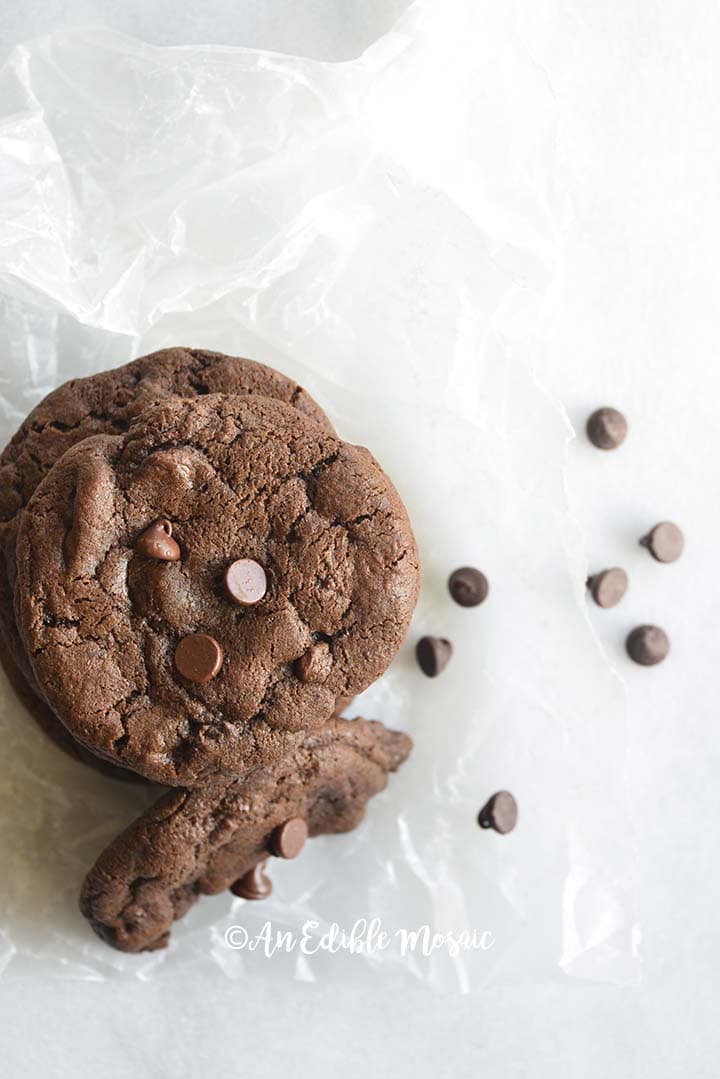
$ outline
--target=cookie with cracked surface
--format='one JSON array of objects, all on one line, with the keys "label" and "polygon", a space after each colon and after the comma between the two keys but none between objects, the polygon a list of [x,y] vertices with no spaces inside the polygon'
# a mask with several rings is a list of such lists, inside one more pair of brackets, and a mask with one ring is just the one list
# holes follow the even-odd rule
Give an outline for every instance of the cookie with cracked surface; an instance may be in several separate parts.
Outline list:
[{"label": "cookie with cracked surface", "polygon": [[[249,898],[260,898],[271,890],[261,871],[263,861],[276,855],[287,825],[305,824],[308,836],[346,832],[357,826],[363,816],[368,799],[386,787],[388,774],[398,768],[410,753],[411,739],[374,721],[336,719],[303,741],[288,759],[247,779],[219,788],[169,791],[104,850],[82,884],[80,909],[100,937],[115,948],[132,953],[165,947],[173,925],[202,894],[218,894],[242,880],[245,887],[232,890]],[[286,857],[296,854],[297,845],[284,851]]]},{"label": "cookie with cracked surface", "polygon": [[[97,436],[68,451],[40,485],[22,515],[17,544],[16,614],[36,676],[50,705],[77,740],[103,758],[171,786],[197,786],[236,777],[284,758],[308,731],[329,719],[339,698],[359,693],[383,673],[405,637],[418,589],[417,551],[404,507],[391,484],[371,455],[341,441],[289,406],[265,398],[211,395],[148,408],[124,436]],[[268,586],[259,600],[242,604],[227,592],[226,572],[239,559],[262,566]],[[162,530],[177,543],[179,558],[150,557],[144,539],[149,529]]]},{"label": "cookie with cracked surface", "polygon": [[256,394],[287,402],[330,432],[334,429],[322,410],[300,385],[272,369],[254,361],[207,350],[177,347],[157,351],[118,368],[68,382],[53,391],[35,407],[0,456],[0,636],[5,642],[3,665],[13,685],[33,717],[59,747],[92,765],[93,756],[72,745],[72,740],[42,698],[25,655],[14,619],[12,596],[15,573],[15,551],[18,516],[43,477],[66,450],[91,435],[123,433],[148,404],[174,397],[189,397],[211,393]]},{"label": "cookie with cracked surface", "polygon": [[43,732],[65,753],[72,758],[93,768],[109,778],[122,780],[126,782],[141,783],[147,782],[144,778],[135,773],[97,757],[74,740],[69,732],[57,718],[37,690],[31,689],[29,683],[6,650],[0,637],[0,666],[4,671],[12,688],[23,705]]}]

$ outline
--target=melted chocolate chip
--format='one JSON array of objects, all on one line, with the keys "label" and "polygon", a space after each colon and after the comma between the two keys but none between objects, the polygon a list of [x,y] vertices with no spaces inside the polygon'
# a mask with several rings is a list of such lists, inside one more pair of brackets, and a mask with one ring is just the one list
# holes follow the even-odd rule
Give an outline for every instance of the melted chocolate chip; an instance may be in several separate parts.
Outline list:
[{"label": "melted chocolate chip", "polygon": [[300,817],[293,817],[283,823],[274,833],[271,844],[273,854],[284,859],[293,859],[301,852],[308,836],[308,829],[305,820]]},{"label": "melted chocolate chip", "polygon": [[243,606],[252,606],[256,604],[265,596],[267,589],[267,579],[265,571],[261,565],[252,559],[241,559],[235,561],[228,566],[224,575],[224,584],[229,597],[237,604]]},{"label": "melted chocolate chip", "polygon": [[178,672],[187,680],[198,683],[205,683],[211,681],[218,673],[223,663],[223,651],[221,646],[213,637],[203,633],[197,633],[185,636],[179,642],[175,650],[174,661]]},{"label": "melted chocolate chip", "polygon": [[272,883],[264,872],[266,863],[261,862],[257,864],[231,885],[230,890],[234,895],[247,900],[260,900],[268,897],[272,891]]},{"label": "melted chocolate chip", "polygon": [[306,684],[323,684],[329,676],[332,669],[333,659],[328,644],[322,641],[315,644],[304,653],[296,662],[296,672],[300,681]]},{"label": "melted chocolate chip", "polygon": [[167,518],[160,518],[148,527],[138,538],[135,543],[134,551],[147,557],[163,561],[178,561],[181,556],[180,547],[172,537],[173,525]]}]

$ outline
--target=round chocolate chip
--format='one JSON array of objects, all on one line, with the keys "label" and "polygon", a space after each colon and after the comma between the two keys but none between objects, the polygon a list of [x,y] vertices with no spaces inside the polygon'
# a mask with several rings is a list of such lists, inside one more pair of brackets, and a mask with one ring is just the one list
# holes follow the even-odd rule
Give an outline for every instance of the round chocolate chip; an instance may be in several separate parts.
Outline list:
[{"label": "round chocolate chip", "polygon": [[178,561],[182,555],[178,544],[172,537],[173,524],[166,518],[160,518],[148,527],[138,538],[135,543],[135,551],[147,557],[163,561]]},{"label": "round chocolate chip", "polygon": [[660,522],[652,528],[650,532],[641,538],[640,544],[647,549],[655,560],[662,563],[671,563],[678,559],[682,553],[684,546],[684,536],[680,528],[672,522]]},{"label": "round chocolate chip", "polygon": [[667,656],[670,650],[670,642],[665,632],[659,627],[652,625],[642,625],[635,628],[628,636],[626,642],[626,649],[628,654],[633,661],[644,666],[651,666],[662,662]]},{"label": "round chocolate chip", "polygon": [[258,603],[264,596],[267,590],[267,579],[265,571],[261,565],[252,559],[241,559],[235,561],[228,566],[224,575],[224,584],[229,597],[237,604],[243,606],[252,606]]},{"label": "round chocolate chip", "polygon": [[605,450],[611,450],[621,446],[627,434],[627,422],[622,413],[612,407],[604,407],[593,412],[587,421],[586,429],[589,440],[598,448]]},{"label": "round chocolate chip", "polygon": [[272,891],[272,884],[264,871],[266,863],[264,861],[257,864],[231,885],[230,890],[234,895],[247,900],[260,900],[268,897]]},{"label": "round chocolate chip", "polygon": [[419,640],[416,646],[416,656],[418,664],[425,675],[429,677],[435,677],[443,671],[452,656],[452,645],[447,639],[429,636],[425,636]]},{"label": "round chocolate chip", "polygon": [[587,586],[596,604],[603,608],[611,608],[618,604],[625,594],[628,583],[628,577],[624,569],[617,567],[613,567],[590,577],[587,581]]},{"label": "round chocolate chip", "polygon": [[289,819],[276,829],[271,842],[271,848],[274,855],[286,859],[293,859],[301,852],[308,836],[308,830],[305,820],[299,817]]},{"label": "round chocolate chip", "polygon": [[198,683],[205,683],[211,681],[218,673],[223,663],[223,651],[221,646],[213,637],[203,633],[195,633],[183,637],[179,642],[175,650],[174,661],[178,672],[187,680]]},{"label": "round chocolate chip", "polygon": [[240,558],[235,562],[231,562],[223,578],[228,595],[233,602],[238,603],[242,606],[253,606],[260,601],[268,589],[268,578],[259,562],[255,562],[252,558]]},{"label": "round chocolate chip", "polygon": [[482,572],[473,567],[462,567],[455,570],[451,575],[448,582],[449,591],[453,599],[461,606],[469,608],[481,604],[487,597],[489,590],[489,585],[487,579]]},{"label": "round chocolate chip", "polygon": [[331,673],[333,661],[329,647],[326,642],[321,641],[315,644],[304,653],[296,662],[296,672],[300,681],[306,684],[321,684],[325,682]]},{"label": "round chocolate chip", "polygon": [[478,823],[480,827],[486,829],[491,828],[501,834],[509,833],[515,828],[518,817],[518,809],[516,801],[512,794],[507,791],[500,791],[493,794],[478,814]]}]

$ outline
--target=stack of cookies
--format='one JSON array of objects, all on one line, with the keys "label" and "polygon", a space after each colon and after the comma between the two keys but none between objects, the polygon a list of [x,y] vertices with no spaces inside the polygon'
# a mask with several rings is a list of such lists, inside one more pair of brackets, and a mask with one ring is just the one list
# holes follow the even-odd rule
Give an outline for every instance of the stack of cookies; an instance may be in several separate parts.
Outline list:
[{"label": "stack of cookies", "polygon": [[406,511],[390,481],[367,450],[342,441],[319,406],[295,383],[261,364],[201,350],[173,348],[145,357],[116,370],[68,383],[49,395],[29,416],[0,458],[0,626],[5,670],[32,714],[60,747],[114,777],[157,783],[171,789],[103,851],[81,887],[81,909],[101,938],[125,951],[164,947],[173,922],[201,895],[229,889],[247,899],[260,899],[271,891],[264,867],[270,857],[296,857],[308,836],[348,831],[362,819],[366,803],[409,754],[410,740],[374,721],[339,718],[351,700],[384,672],[406,635],[418,590],[418,556]]}]

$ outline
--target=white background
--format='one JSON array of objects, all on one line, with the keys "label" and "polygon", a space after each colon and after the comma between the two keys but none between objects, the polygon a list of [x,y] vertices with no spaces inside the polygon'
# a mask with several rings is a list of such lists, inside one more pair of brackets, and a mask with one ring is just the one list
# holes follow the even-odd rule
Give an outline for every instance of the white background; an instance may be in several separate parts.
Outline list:
[{"label": "white background", "polygon": [[[539,1076],[634,1077],[717,1076],[720,1071],[717,978],[719,949],[717,856],[720,809],[715,671],[718,651],[716,538],[720,532],[720,456],[715,439],[720,394],[718,286],[720,145],[719,9],[709,0],[518,0],[518,34],[545,69],[558,99],[561,177],[572,201],[563,302],[547,333],[545,368],[580,437],[569,453],[568,486],[571,504],[588,538],[590,565],[624,564],[632,577],[631,591],[618,611],[592,613],[599,637],[628,685],[631,748],[627,770],[638,848],[644,975],[641,988],[620,990],[566,979],[547,985],[490,986],[476,997],[442,999],[418,989],[389,997],[306,985],[196,979],[182,984],[0,984],[0,1075],[176,1076],[198,1072],[278,1077],[289,1074],[362,1076],[435,1075]],[[405,5],[399,0],[268,0],[264,3],[211,2],[181,11],[179,4],[107,0],[6,1],[0,13],[0,48],[61,26],[102,23],[158,43],[215,42],[263,47],[335,60],[353,57],[389,26]],[[623,658],[620,642],[638,620],[663,623],[674,642],[671,658],[657,671],[634,669]],[[601,454],[584,443],[581,424],[598,404],[615,404],[628,414],[632,433],[617,454]],[[688,535],[687,553],[674,567],[657,567],[634,543],[643,529],[661,517],[678,520]]]}]

